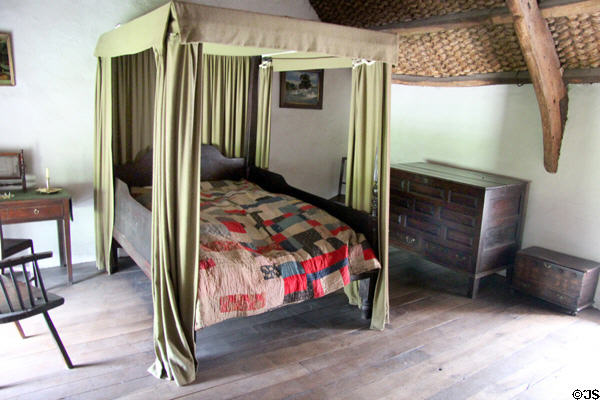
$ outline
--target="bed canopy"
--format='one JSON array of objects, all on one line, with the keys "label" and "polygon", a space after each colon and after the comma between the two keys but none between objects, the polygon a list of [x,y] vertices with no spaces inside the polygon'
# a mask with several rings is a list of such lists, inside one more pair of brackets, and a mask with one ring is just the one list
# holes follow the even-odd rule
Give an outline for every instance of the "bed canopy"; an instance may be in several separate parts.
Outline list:
[{"label": "bed canopy", "polygon": [[[379,251],[382,268],[377,284],[371,328],[382,329],[388,320],[387,245],[389,146],[389,106],[392,64],[397,60],[395,35],[316,22],[206,6],[184,2],[174,1],[100,36],[95,52],[98,58],[96,96],[94,193],[96,230],[96,251],[99,268],[107,268],[111,243],[114,201],[113,182],[114,146],[127,146],[127,142],[112,138],[120,116],[114,115],[115,87],[112,75],[116,59],[144,52],[155,60],[152,109],[153,182],[152,204],[152,285],[154,308],[154,336],[156,360],[150,370],[155,376],[174,380],[180,385],[193,382],[195,378],[194,306],[197,290],[198,244],[200,227],[200,150],[201,146],[203,53],[222,55],[269,56],[274,70],[352,67],[353,61],[351,114],[348,159],[348,203],[354,208],[367,210],[371,208],[373,183],[379,193],[375,207],[378,213]],[[268,125],[268,114],[258,101],[258,125]],[[261,144],[257,143],[256,162],[262,167],[260,151]]]}]

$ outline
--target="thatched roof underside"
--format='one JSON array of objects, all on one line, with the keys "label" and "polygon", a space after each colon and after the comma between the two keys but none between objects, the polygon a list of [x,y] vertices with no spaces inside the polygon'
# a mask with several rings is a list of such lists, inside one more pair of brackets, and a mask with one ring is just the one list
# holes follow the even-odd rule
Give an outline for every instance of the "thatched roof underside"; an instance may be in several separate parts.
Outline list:
[{"label": "thatched roof underside", "polygon": [[[505,12],[509,15],[504,0],[449,0],[445,1],[431,0],[309,0],[322,21],[359,27],[376,29],[387,28],[398,33],[399,43],[397,66],[393,69],[395,74],[428,77],[456,77],[490,73],[527,71],[527,68],[511,20],[506,18],[484,20],[480,23],[462,27],[458,23],[445,30],[441,24],[429,31],[425,29],[406,30],[405,26],[414,26],[414,22],[440,21],[449,16],[468,15],[490,11],[499,14]],[[566,70],[600,68],[600,12],[595,12],[545,18],[552,33],[562,67]],[[540,2],[540,7],[549,4],[547,0]]]}]

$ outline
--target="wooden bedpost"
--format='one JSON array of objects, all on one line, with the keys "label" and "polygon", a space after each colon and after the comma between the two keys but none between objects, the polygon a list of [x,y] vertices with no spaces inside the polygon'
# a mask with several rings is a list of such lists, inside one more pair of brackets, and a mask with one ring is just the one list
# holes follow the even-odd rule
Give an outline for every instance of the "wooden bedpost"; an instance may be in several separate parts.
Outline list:
[{"label": "wooden bedpost", "polygon": [[255,166],[257,127],[258,98],[259,84],[259,66],[262,61],[262,56],[257,56],[255,57],[251,57],[250,66],[250,80],[248,90],[248,101],[246,123],[246,128],[244,142],[245,149],[244,154],[247,173],[247,178],[249,173],[249,168]]},{"label": "wooden bedpost", "polygon": [[375,290],[376,285],[378,276],[378,271],[373,273],[369,273],[367,277],[359,280],[359,294],[361,301],[360,307],[361,313],[361,317],[364,319],[371,319]]}]

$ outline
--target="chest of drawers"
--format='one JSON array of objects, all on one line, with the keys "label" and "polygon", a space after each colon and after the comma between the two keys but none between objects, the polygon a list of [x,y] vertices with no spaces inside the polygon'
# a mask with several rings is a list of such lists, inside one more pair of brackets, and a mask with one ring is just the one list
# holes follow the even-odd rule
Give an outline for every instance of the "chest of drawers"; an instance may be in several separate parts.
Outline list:
[{"label": "chest of drawers", "polygon": [[507,268],[514,263],[515,255],[520,246],[523,223],[525,195],[528,183],[522,180],[429,163],[392,164],[390,188],[390,244],[412,251],[435,263],[465,274],[470,278],[469,297],[476,297],[480,278]]},{"label": "chest of drawers", "polygon": [[592,305],[600,271],[600,263],[564,254],[538,247],[531,247],[518,252],[515,264],[512,281],[512,288],[552,303],[573,314],[587,307]]}]

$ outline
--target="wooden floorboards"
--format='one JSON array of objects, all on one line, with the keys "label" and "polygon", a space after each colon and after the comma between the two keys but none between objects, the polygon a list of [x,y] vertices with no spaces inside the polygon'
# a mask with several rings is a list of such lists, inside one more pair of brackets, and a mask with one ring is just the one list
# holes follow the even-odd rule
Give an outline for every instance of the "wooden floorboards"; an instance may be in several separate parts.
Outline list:
[{"label": "wooden floorboards", "polygon": [[125,268],[111,276],[98,274],[91,265],[74,267],[76,284],[65,286],[66,276],[61,268],[44,271],[49,290],[66,298],[65,304],[50,313],[76,368],[67,370],[40,315],[21,322],[28,339],[22,340],[12,324],[0,325],[0,398],[39,399],[110,399],[119,398],[142,399],[282,399],[569,399],[575,389],[600,389],[600,311],[589,309],[574,317],[559,313],[545,303],[508,291],[501,276],[493,276],[483,281],[478,300],[466,298],[468,279],[402,252],[393,252],[390,276],[391,325],[384,332],[371,331],[356,308],[348,305],[342,292],[254,317],[227,321],[197,332],[198,379],[195,384],[180,388],[173,383],[157,380],[146,372],[153,360],[151,291],[149,280],[135,267]]}]

